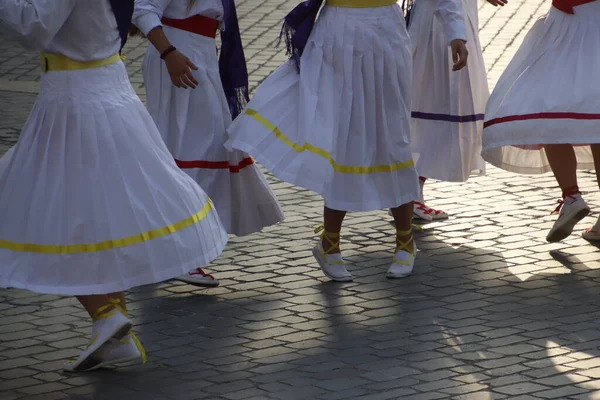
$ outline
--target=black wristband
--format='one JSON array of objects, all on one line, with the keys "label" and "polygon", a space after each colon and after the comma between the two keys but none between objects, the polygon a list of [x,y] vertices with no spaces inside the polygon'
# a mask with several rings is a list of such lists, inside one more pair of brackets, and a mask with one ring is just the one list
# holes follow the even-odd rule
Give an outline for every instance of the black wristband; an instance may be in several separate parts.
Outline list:
[{"label": "black wristband", "polygon": [[174,46],[170,45],[160,56],[160,58],[164,60],[165,57],[172,52],[176,50],[177,50]]}]

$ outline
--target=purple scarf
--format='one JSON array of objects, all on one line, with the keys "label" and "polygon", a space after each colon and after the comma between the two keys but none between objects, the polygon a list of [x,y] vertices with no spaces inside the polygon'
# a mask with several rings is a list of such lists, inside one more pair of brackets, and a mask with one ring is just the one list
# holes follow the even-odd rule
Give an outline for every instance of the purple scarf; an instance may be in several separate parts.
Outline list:
[{"label": "purple scarf", "polygon": [[300,67],[300,59],[313,28],[319,11],[322,4],[323,0],[306,0],[297,6],[285,17],[284,22],[280,36],[280,40],[285,40],[287,50],[286,53],[289,57],[296,65],[299,71]]},{"label": "purple scarf", "polygon": [[219,62],[220,76],[224,90],[230,109],[233,118],[237,117],[244,108],[249,100],[248,77],[247,66],[240,34],[235,4],[234,0],[222,0],[224,11],[224,15],[225,31],[221,31],[221,52]]},{"label": "purple scarf", "polygon": [[110,4],[116,19],[120,37],[121,39],[121,51],[125,44],[128,36],[128,32],[131,25],[131,21],[134,9],[134,0],[110,0]]}]

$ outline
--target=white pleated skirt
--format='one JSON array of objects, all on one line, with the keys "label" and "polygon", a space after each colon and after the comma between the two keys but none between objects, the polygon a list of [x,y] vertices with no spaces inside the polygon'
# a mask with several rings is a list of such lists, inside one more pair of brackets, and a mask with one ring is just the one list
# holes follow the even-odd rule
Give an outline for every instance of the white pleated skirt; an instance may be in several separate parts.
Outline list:
[{"label": "white pleated skirt", "polygon": [[0,181],[0,286],[20,288],[43,293],[70,295],[104,294],[167,280],[209,263],[221,253],[227,241],[227,235],[210,200],[198,185],[176,166],[145,108],[130,85],[125,65],[120,62],[102,68],[77,71],[49,72],[42,77],[40,94],[16,146],[9,152]]},{"label": "white pleated skirt", "polygon": [[461,0],[467,36],[467,48],[469,52],[467,66],[459,71],[452,71],[453,62],[450,45],[440,15],[436,13],[436,1],[416,1],[413,9],[409,31],[413,44],[414,62],[411,133],[411,145],[418,173],[422,176],[439,180],[459,182],[466,181],[473,171],[485,172],[485,164],[481,156],[483,123],[486,104],[489,94],[485,65],[479,39],[478,0]]},{"label": "white pleated skirt", "polygon": [[223,146],[227,139],[227,129],[232,122],[230,110],[221,84],[215,40],[185,31],[165,26],[164,30],[171,43],[199,68],[192,72],[199,83],[196,89],[179,89],[172,84],[166,65],[155,48],[149,44],[143,67],[147,98],[147,106],[169,150],[179,166],[205,190],[214,202],[227,232],[240,236],[259,231],[263,228],[284,220],[283,212],[267,181],[252,157],[240,151],[229,151]]},{"label": "white pleated skirt", "polygon": [[540,174],[551,170],[544,149],[545,144],[574,144],[579,169],[594,169],[591,149],[587,145],[600,143],[600,81],[597,77],[600,70],[600,0],[575,7],[575,15],[567,14],[552,7],[547,15],[535,23],[496,86],[488,102],[483,140],[483,155],[485,160],[496,166],[509,171],[526,174]]},{"label": "white pleated skirt", "polygon": [[250,153],[278,178],[321,194],[328,208],[350,211],[368,211],[399,206],[419,198],[419,184],[409,145],[409,105],[411,89],[412,60],[409,40],[400,6],[356,9],[324,6],[302,55],[300,74],[292,62],[284,64],[265,80],[242,115],[238,117],[229,130],[231,138],[228,146]]}]

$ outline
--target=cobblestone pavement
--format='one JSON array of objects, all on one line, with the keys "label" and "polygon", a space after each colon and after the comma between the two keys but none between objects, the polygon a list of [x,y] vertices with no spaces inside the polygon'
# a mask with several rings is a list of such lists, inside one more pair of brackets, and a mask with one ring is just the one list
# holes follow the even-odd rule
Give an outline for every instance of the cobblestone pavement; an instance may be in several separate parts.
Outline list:
[{"label": "cobblestone pavement", "polygon": [[[62,362],[78,354],[77,348],[86,345],[90,325],[74,298],[40,295],[18,290],[0,290],[0,399],[153,399],[281,399],[474,399],[600,399],[600,257],[596,248],[575,234],[563,243],[547,244],[543,238],[554,219],[550,214],[555,205],[557,190],[550,174],[539,177],[518,176],[491,168],[486,177],[475,177],[465,184],[432,183],[426,187],[430,203],[453,213],[450,221],[428,224],[416,234],[420,252],[414,276],[400,281],[387,281],[384,275],[393,248],[392,229],[385,211],[349,215],[343,239],[345,254],[358,281],[347,284],[333,284],[323,277],[311,257],[312,229],[319,221],[322,204],[317,195],[274,180],[273,185],[287,212],[286,222],[245,238],[234,238],[222,257],[208,268],[221,279],[221,288],[204,290],[173,282],[139,288],[129,293],[130,307],[137,330],[150,355],[147,365],[80,375],[61,373]],[[0,35],[0,144],[4,149],[14,142],[34,99],[37,75],[36,57]],[[481,35],[492,86],[536,18],[548,8],[541,0],[512,0],[502,11],[486,5],[481,10]],[[244,0],[239,6],[254,86],[284,59],[273,47],[283,14],[296,2],[276,0]],[[135,40],[128,48],[130,73],[136,86],[141,89],[140,65],[145,44]],[[595,210],[600,206],[594,174],[581,172],[582,186]],[[595,221],[590,216],[580,228]]]}]

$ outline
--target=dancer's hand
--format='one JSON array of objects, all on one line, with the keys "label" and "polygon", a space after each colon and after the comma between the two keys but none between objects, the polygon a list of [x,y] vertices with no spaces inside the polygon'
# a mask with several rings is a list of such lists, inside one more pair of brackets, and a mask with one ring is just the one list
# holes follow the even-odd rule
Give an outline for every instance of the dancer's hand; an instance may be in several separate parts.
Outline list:
[{"label": "dancer's hand", "polygon": [[191,88],[193,89],[197,87],[198,83],[193,75],[192,70],[196,70],[199,68],[184,55],[175,49],[172,53],[167,54],[164,60],[173,84],[177,87],[186,89]]},{"label": "dancer's hand", "polygon": [[502,7],[508,3],[508,0],[487,0],[487,2],[496,7],[500,6]]},{"label": "dancer's hand", "polygon": [[454,64],[453,67],[453,71],[457,71],[462,69],[467,65],[468,51],[466,47],[466,42],[460,39],[456,39],[451,42],[452,55]]}]

